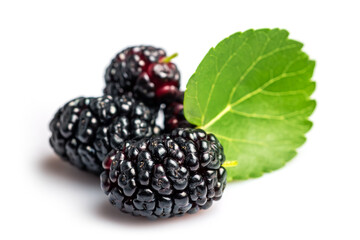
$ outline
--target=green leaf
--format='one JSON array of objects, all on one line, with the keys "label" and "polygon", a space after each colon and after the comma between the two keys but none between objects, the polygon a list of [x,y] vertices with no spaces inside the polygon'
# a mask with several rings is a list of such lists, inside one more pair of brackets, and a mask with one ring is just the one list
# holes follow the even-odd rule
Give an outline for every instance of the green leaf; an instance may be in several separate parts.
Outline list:
[{"label": "green leaf", "polygon": [[190,79],[185,93],[184,108],[186,119],[200,128],[212,133],[219,139],[225,150],[226,160],[224,164],[228,173],[228,180],[243,179],[260,176],[265,172],[269,172],[281,167],[296,155],[296,149],[305,142],[304,134],[311,129],[312,124],[308,119],[315,107],[316,102],[309,99],[315,88],[315,83],[310,81],[316,64],[301,50],[303,45],[299,42],[289,39],[287,30],[276,29],[261,29],[236,33],[220,42],[215,48],[211,48],[198,67],[196,71]]}]

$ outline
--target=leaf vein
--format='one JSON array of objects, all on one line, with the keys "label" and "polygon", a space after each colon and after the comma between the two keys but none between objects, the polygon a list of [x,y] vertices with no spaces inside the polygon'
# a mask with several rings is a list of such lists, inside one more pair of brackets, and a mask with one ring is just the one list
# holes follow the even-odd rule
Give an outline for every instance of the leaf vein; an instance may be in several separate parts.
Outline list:
[{"label": "leaf vein", "polygon": [[243,43],[231,54],[221,67],[219,71],[218,68],[218,60],[216,55],[211,55],[214,56],[216,59],[215,64],[217,71],[217,73],[211,87],[204,110],[204,114],[202,115],[202,119],[201,123],[203,126],[205,118],[205,117],[214,89],[215,86],[218,80],[220,75],[223,73],[223,69],[227,66],[234,56],[235,57],[238,53],[238,52],[245,44],[247,40],[246,38]]},{"label": "leaf vein", "polygon": [[249,118],[269,119],[278,120],[285,120],[285,119],[284,115],[278,115],[280,116],[264,114],[249,113],[233,110],[235,109],[231,109],[230,112],[235,114],[238,115]]},{"label": "leaf vein", "polygon": [[261,94],[271,96],[283,96],[292,95],[296,95],[300,94],[307,95],[307,91],[306,93],[305,89],[289,91],[281,92],[277,92],[265,90],[263,89],[261,93]]},{"label": "leaf vein", "polygon": [[223,139],[230,142],[240,142],[250,144],[263,146],[267,146],[269,145],[265,143],[260,141],[256,141],[240,138],[233,138],[221,135],[220,135],[216,133],[217,134],[215,134],[217,138]]}]

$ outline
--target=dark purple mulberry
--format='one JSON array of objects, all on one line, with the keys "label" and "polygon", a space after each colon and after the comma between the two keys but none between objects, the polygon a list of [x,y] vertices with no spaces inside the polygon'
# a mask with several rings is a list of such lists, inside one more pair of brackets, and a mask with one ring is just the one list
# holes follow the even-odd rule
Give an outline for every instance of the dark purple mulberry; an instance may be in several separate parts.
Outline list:
[{"label": "dark purple mulberry", "polygon": [[180,74],[175,64],[170,62],[171,58],[166,58],[166,54],[164,50],[150,46],[137,46],[133,47],[130,47],[122,51],[115,56],[106,70],[105,77],[106,86],[104,90],[104,94],[113,95],[111,96],[121,95],[125,93],[131,93],[134,97],[143,101],[150,106],[156,106],[170,98],[179,89],[180,83]]},{"label": "dark purple mulberry", "polygon": [[55,115],[50,124],[51,136],[50,143],[56,153],[77,167],[98,174],[102,171],[101,163],[105,157],[112,148],[116,148],[126,140],[133,139],[138,139],[159,133],[159,129],[155,125],[156,115],[152,113],[150,109],[141,102],[134,100],[132,97],[123,95],[115,97],[107,96],[96,98],[88,98],[80,97],[73,100],[64,105]]},{"label": "dark purple mulberry", "polygon": [[172,100],[167,103],[165,108],[164,111],[164,122],[165,132],[168,133],[177,128],[191,128],[195,127],[195,126],[187,121],[184,115],[184,108],[183,104],[184,98],[184,92],[178,91],[174,96]]},{"label": "dark purple mulberry", "polygon": [[221,165],[225,160],[222,146],[214,135],[206,134],[203,130],[195,129],[174,129],[171,134],[160,135],[142,139],[138,141],[128,141],[121,144],[118,149],[112,150],[103,162],[104,171],[101,175],[101,185],[103,190],[108,196],[111,203],[123,212],[150,218],[165,218],[184,215],[186,213],[194,213],[201,209],[208,209],[212,204],[213,200],[220,200],[226,185],[226,171]]}]

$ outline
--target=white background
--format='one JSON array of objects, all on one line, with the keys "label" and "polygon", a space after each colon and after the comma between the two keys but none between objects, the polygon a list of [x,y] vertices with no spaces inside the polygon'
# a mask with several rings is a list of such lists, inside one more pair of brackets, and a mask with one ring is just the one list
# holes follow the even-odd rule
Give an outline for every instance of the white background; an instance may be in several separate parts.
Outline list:
[{"label": "white background", "polygon": [[[207,1],[146,1],[142,2],[130,1],[57,1],[0,1],[0,57],[1,105],[0,112],[1,170],[0,239],[76,239],[193,239],[304,239],[360,239],[360,140],[359,76],[360,62],[359,7],[352,1],[224,1],[215,2]],[[307,134],[308,139],[295,159],[281,169],[257,179],[232,183],[227,186],[222,200],[216,203],[209,210],[179,218],[158,221],[136,218],[119,213],[110,205],[99,187],[99,182],[97,178],[75,169],[55,156],[48,143],[49,136],[48,123],[57,109],[67,101],[80,95],[99,96],[104,85],[103,77],[105,68],[116,53],[127,46],[139,44],[152,44],[166,49],[168,53],[179,52],[179,57],[175,61],[181,70],[184,90],[187,81],[209,48],[234,32],[267,27],[271,28],[277,27],[289,30],[290,37],[305,43],[304,49],[317,63],[314,78],[318,85],[313,97],[319,102],[312,118],[315,127]]]}]

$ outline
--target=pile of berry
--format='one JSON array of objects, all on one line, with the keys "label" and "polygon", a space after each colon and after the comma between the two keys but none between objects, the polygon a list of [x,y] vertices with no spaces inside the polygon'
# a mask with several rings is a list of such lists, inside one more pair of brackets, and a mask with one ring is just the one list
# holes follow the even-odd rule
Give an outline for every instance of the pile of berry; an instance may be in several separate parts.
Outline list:
[{"label": "pile of berry", "polygon": [[[61,158],[80,169],[100,175],[101,187],[113,205],[124,212],[151,218],[166,218],[209,208],[214,200],[219,200],[226,185],[226,170],[221,166],[225,159],[222,146],[213,134],[208,134],[186,121],[183,110],[184,92],[180,92],[180,74],[175,64],[170,61],[177,55],[166,56],[165,50],[149,46],[137,46],[127,48],[116,55],[106,70],[104,95],[100,97],[79,97],[70,101],[58,110],[50,123],[51,136],[50,145]],[[155,124],[159,111],[164,111],[164,123],[162,128]]]}]

